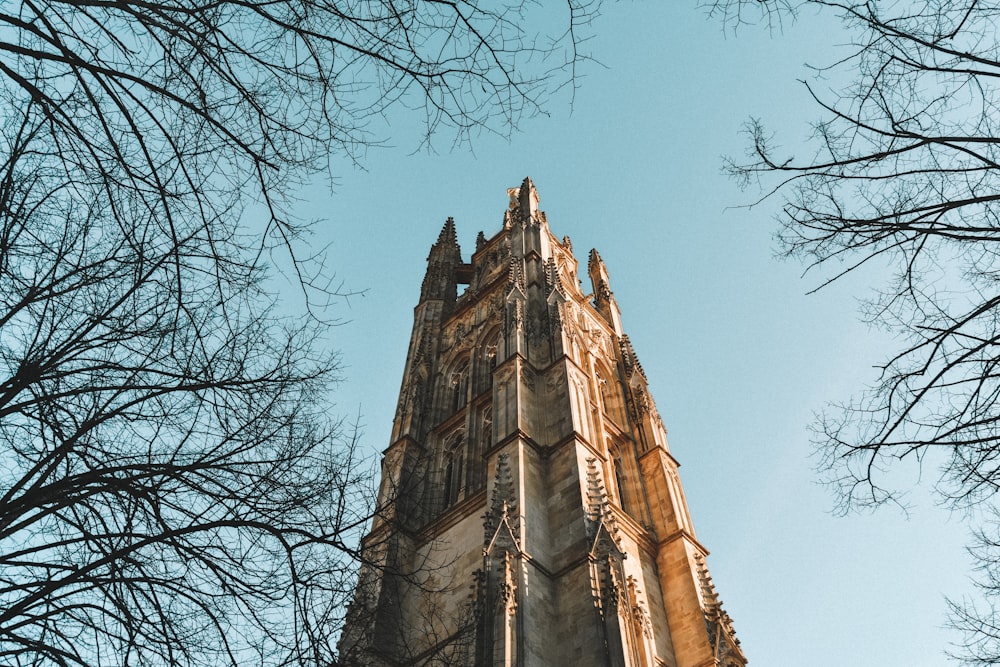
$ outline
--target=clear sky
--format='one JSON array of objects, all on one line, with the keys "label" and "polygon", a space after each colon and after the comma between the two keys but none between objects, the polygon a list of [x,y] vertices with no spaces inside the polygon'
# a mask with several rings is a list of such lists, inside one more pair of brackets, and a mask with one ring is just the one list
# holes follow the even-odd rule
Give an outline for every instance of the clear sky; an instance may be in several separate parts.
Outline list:
[{"label": "clear sky", "polygon": [[[476,138],[472,147],[450,151],[450,136],[440,136],[439,153],[415,152],[419,129],[405,116],[387,118],[392,146],[368,152],[363,171],[333,158],[334,188],[319,185],[301,194],[300,216],[318,219],[316,244],[330,243],[330,265],[348,289],[368,291],[340,305],[334,313],[345,320],[331,343],[343,352],[344,382],[336,392],[337,409],[346,415],[362,412],[365,445],[375,452],[386,447],[427,251],[447,216],[454,216],[466,258],[479,230],[496,233],[507,203],[506,190],[531,175],[555,235],[570,235],[580,260],[595,246],[606,261],[625,325],[652,385],[681,473],[699,539],[712,551],[708,564],[751,663],[760,666],[928,666],[945,664],[944,649],[957,638],[947,631],[945,598],[970,595],[964,526],[917,488],[909,517],[889,508],[871,515],[835,517],[831,492],[817,484],[808,428],[813,412],[876,379],[872,366],[891,350],[892,340],[860,324],[857,301],[879,277],[877,270],[807,297],[821,279],[794,262],[776,260],[771,238],[776,200],[749,210],[737,207],[756,195],[739,191],[721,172],[722,156],[743,154],[742,124],[750,115],[764,118],[790,154],[802,154],[814,113],[798,80],[812,75],[805,63],[823,64],[836,52],[837,26],[807,16],[781,36],[748,29],[734,39],[687,1],[608,4],[588,47],[604,66],[586,66],[571,110],[565,97],[552,100],[550,117],[527,120],[510,142],[490,135]],[[923,470],[922,484],[934,482],[935,470]],[[917,481],[916,471],[906,470],[901,484]]]}]

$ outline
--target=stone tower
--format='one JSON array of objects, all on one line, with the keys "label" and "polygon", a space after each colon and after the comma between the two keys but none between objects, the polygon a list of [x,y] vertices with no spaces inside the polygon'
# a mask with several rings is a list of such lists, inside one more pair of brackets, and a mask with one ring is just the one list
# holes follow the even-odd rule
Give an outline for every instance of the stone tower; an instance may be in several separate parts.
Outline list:
[{"label": "stone tower", "polygon": [[480,233],[470,263],[463,260],[450,217],[431,248],[420,294],[390,443],[384,454],[377,516],[362,545],[365,563],[339,648],[345,665],[436,665],[620,667],[741,667],[747,663],[707,571],[704,547],[697,541],[664,428],[648,389],[647,379],[623,327],[606,266],[596,251],[590,251],[587,268],[593,293],[583,292],[570,239],[552,235],[530,178],[512,190],[502,229],[489,239]]}]

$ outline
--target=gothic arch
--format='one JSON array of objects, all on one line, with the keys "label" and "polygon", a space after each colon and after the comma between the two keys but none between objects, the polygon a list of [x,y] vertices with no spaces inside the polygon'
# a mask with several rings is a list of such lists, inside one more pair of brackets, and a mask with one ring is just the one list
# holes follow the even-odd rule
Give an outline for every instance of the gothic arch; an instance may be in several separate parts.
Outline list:
[{"label": "gothic arch", "polygon": [[500,327],[496,326],[489,330],[482,338],[476,349],[475,357],[476,369],[475,395],[478,395],[492,387],[493,381],[493,372],[501,356],[500,347]]},{"label": "gothic arch", "polygon": [[595,361],[594,372],[597,392],[600,403],[600,408],[606,417],[622,429],[627,425],[624,417],[622,389],[618,380],[618,375],[607,365],[601,361]]},{"label": "gothic arch", "polygon": [[442,419],[446,419],[460,410],[468,403],[469,398],[471,367],[469,356],[467,352],[462,352],[454,356],[445,367],[442,379],[441,395]]},{"label": "gothic arch", "polygon": [[614,486],[614,492],[613,497],[621,509],[631,515],[632,497],[629,481],[631,471],[623,447],[609,437],[607,441],[608,463],[610,474],[608,478]]},{"label": "gothic arch", "polygon": [[468,459],[466,463],[467,477],[465,486],[467,495],[477,492],[482,489],[486,481],[486,453],[490,450],[493,441],[492,427],[493,413],[492,404],[488,403],[480,407],[471,426],[467,445]]},{"label": "gothic arch", "polygon": [[442,449],[442,509],[446,509],[455,504],[464,496],[468,483],[468,445],[464,429],[458,429],[445,436]]},{"label": "gothic arch", "polygon": [[607,459],[609,468],[607,478],[614,487],[613,498],[622,511],[638,521],[642,521],[643,513],[643,505],[640,477],[641,473],[630,442],[614,437],[609,436],[606,440]]}]

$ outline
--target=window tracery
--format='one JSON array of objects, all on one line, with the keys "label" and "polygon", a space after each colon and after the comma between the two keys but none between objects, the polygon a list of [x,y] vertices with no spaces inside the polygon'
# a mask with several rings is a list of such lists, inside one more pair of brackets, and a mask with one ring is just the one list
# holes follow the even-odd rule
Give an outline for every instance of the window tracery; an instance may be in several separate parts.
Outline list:
[{"label": "window tracery", "polygon": [[499,330],[495,330],[488,335],[480,347],[477,357],[478,366],[475,393],[477,395],[489,389],[493,386],[493,372],[497,365],[499,357]]},{"label": "window tracery", "polygon": [[468,400],[469,381],[469,364],[466,359],[455,366],[450,374],[449,381],[449,414],[456,412],[465,406]]},{"label": "window tracery", "polygon": [[620,388],[615,376],[606,368],[597,368],[595,372],[597,389],[600,396],[601,408],[606,417],[620,426],[624,424],[622,417],[621,394]]},{"label": "window tracery", "polygon": [[445,509],[455,504],[461,497],[465,489],[466,461],[465,440],[463,432],[460,431],[450,437],[446,445],[443,480],[443,505]]}]

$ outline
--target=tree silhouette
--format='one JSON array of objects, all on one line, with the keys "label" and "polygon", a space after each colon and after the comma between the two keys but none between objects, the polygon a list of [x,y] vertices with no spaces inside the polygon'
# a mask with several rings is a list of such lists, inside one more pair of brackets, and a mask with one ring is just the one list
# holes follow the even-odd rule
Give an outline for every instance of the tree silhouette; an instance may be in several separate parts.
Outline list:
[{"label": "tree silhouette", "polygon": [[[324,308],[338,296],[322,266],[322,255],[305,251],[305,226],[290,215],[289,194],[337,154],[356,159],[373,140],[367,122],[394,107],[423,114],[428,135],[449,127],[461,142],[478,130],[505,131],[542,106],[548,93],[572,80],[582,29],[595,6],[570,0],[543,25],[525,20],[531,3],[302,1],[182,3],[29,0],[0,10],[0,461],[0,662],[7,664],[332,664],[346,600],[353,593],[356,539],[370,517],[369,466],[359,458],[355,428],[330,416],[329,389],[337,374],[337,355],[323,351],[331,322]],[[278,271],[293,276],[307,305],[300,317],[277,305],[273,281]],[[245,214],[264,209],[262,222]]]},{"label": "tree silhouette", "polygon": [[994,603],[1000,591],[996,512],[1000,495],[1000,297],[997,292],[1000,245],[1000,12],[989,3],[953,0],[914,1],[897,3],[721,0],[709,9],[731,27],[760,21],[773,28],[789,25],[793,13],[808,6],[840,20],[851,40],[848,54],[823,72],[850,80],[845,87],[827,91],[816,80],[805,84],[820,116],[814,125],[814,155],[805,160],[782,156],[760,121],[749,122],[750,161],[730,161],[728,170],[745,184],[756,182],[782,202],[780,242],[785,253],[834,270],[830,282],[873,261],[893,267],[895,278],[867,302],[871,321],[901,335],[902,347],[882,365],[876,383],[850,403],[833,406],[818,422],[816,431],[822,470],[838,491],[842,511],[899,501],[898,462],[908,460],[939,469],[935,490],[946,505],[969,510],[980,530],[971,550],[983,568],[982,586],[988,606],[953,602],[955,623],[966,632],[967,651],[958,656],[972,664],[1000,664],[1000,632]]}]

